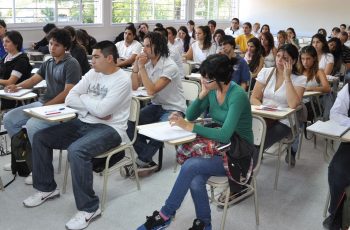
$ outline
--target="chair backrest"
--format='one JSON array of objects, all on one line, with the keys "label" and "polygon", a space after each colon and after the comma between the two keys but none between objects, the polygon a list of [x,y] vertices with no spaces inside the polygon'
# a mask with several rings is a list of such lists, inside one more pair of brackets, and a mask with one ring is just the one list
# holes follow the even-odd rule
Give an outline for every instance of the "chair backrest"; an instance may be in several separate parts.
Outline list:
[{"label": "chair backrest", "polygon": [[266,133],[266,125],[265,121],[262,117],[254,115],[253,114],[252,126],[254,138],[254,145],[259,146],[258,159],[258,160],[254,169],[254,175],[257,175],[258,172],[260,167],[262,155],[264,150],[264,145]]},{"label": "chair backrest", "polygon": [[135,127],[133,131],[134,133],[132,141],[131,139],[131,144],[133,144],[136,140],[137,135],[137,131],[136,127],[138,126],[140,110],[140,105],[139,100],[133,97],[131,102],[129,118],[128,120],[135,123]]},{"label": "chair backrest", "polygon": [[186,101],[194,101],[198,96],[201,90],[201,86],[198,82],[190,80],[186,80],[184,78],[182,81],[182,85],[184,92],[184,94]]},{"label": "chair backrest", "polygon": [[49,54],[46,54],[45,56],[44,54],[43,61],[44,62],[50,59],[51,58],[53,57]]},{"label": "chair backrest", "polygon": [[186,76],[191,74],[191,68],[190,64],[183,62],[184,73],[185,75]]}]

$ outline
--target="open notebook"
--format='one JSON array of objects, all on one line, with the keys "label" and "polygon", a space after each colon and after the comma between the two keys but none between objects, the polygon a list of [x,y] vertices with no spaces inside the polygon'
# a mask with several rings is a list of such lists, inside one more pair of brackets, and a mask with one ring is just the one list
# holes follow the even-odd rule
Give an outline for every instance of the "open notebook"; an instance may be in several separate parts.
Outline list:
[{"label": "open notebook", "polygon": [[340,137],[346,132],[350,129],[350,127],[344,126],[342,126],[336,122],[332,120],[329,120],[325,122],[321,121],[318,121],[310,126],[307,127],[307,130],[316,133],[318,133],[331,136]]},{"label": "open notebook", "polygon": [[77,113],[78,111],[74,109],[68,107],[63,104],[55,104],[57,105],[44,106],[40,107],[30,108],[30,112],[36,115],[43,117],[49,117],[58,116],[62,115],[69,114]]},{"label": "open notebook", "polygon": [[6,96],[19,97],[20,97],[31,92],[33,90],[29,89],[21,89],[16,92],[5,92],[4,90],[0,90],[0,95]]},{"label": "open notebook", "polygon": [[165,122],[160,122],[147,125],[143,127],[139,126],[140,127],[138,132],[141,134],[156,140],[163,141],[170,141],[179,139],[195,135],[194,133],[185,130],[179,127],[175,126],[170,126],[169,122],[167,121]]}]

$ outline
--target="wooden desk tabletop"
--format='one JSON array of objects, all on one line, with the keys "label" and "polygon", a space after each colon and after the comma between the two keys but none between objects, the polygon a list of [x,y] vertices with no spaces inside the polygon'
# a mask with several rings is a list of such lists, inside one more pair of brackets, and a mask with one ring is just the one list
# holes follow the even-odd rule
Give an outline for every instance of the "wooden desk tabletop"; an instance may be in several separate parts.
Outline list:
[{"label": "wooden desk tabletop", "polygon": [[192,135],[194,136],[191,136],[183,138],[177,139],[178,140],[167,141],[168,144],[174,145],[178,145],[186,143],[193,141],[196,137],[196,134]]},{"label": "wooden desk tabletop", "polygon": [[340,140],[342,141],[340,142],[350,142],[350,130],[348,131],[342,136]]},{"label": "wooden desk tabletop", "polygon": [[187,79],[192,80],[199,82],[201,81],[201,75],[198,73],[193,73],[191,74],[186,76]]},{"label": "wooden desk tabletop", "polygon": [[140,101],[146,101],[150,100],[155,96],[152,96],[148,95],[146,89],[143,87],[139,87],[137,90],[133,90],[132,93],[133,97],[139,100]]},{"label": "wooden desk tabletop", "polygon": [[282,110],[277,111],[259,110],[259,106],[255,105],[251,105],[251,109],[253,114],[261,116],[261,117],[275,119],[277,120],[285,118],[289,115],[296,111],[297,110],[289,108],[285,108],[281,111]]}]

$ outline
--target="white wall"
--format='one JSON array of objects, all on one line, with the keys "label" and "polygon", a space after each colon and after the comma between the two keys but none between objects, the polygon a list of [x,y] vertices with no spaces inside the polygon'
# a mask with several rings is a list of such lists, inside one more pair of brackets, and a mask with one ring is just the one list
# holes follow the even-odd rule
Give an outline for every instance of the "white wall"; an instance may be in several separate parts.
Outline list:
[{"label": "white wall", "polygon": [[277,0],[240,0],[239,17],[242,22],[248,21],[252,23],[259,22],[262,24],[270,24],[271,32],[275,34],[281,29],[287,29],[289,26],[294,28],[298,36],[312,36],[317,32],[318,28],[326,28],[328,36],[331,32],[331,29],[335,26],[339,26],[341,23],[350,24],[349,13],[350,5],[350,1],[338,0]]}]

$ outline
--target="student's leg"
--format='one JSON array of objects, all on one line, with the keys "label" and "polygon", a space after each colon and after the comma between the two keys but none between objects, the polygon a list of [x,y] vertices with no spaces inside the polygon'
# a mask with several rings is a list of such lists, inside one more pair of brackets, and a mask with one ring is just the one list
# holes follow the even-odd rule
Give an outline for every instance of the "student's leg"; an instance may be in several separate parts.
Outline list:
[{"label": "student's leg", "polygon": [[191,189],[191,194],[193,198],[195,204],[196,212],[198,218],[210,223],[210,213],[209,202],[207,194],[205,187],[206,180],[211,176],[222,176],[226,175],[225,170],[223,165],[223,161],[221,156],[215,156],[212,158],[203,158],[199,157],[186,160],[182,167],[171,192],[169,196],[161,210],[164,215],[169,217],[175,214],[176,211],[180,206],[189,188]]},{"label": "student's leg", "polygon": [[266,133],[266,137],[264,147],[266,149],[270,147],[275,143],[281,140],[286,137],[290,134],[291,130],[288,126],[279,122],[277,122],[277,123],[267,129]]},{"label": "student's leg", "polygon": [[350,143],[341,143],[331,162],[329,166],[328,174],[328,178],[330,190],[331,197],[329,209],[329,213],[332,215],[335,215],[337,209],[342,195],[344,192],[346,187],[350,185],[350,171],[349,167],[350,163]]},{"label": "student's leg", "polygon": [[35,102],[30,104],[19,107],[11,110],[4,115],[4,119],[3,120],[4,126],[8,133],[10,137],[11,137],[20,131],[22,128],[31,117],[24,112],[23,109],[30,108],[32,108],[42,106],[42,103],[38,102]]},{"label": "student's leg", "polygon": [[69,122],[60,124],[54,127],[50,127],[45,129],[40,130],[34,134],[32,146],[33,182],[33,187],[38,190],[44,192],[50,192],[56,189],[57,185],[54,179],[54,169],[52,164],[53,154],[53,149],[66,149],[72,142],[78,138],[76,120],[74,120]]},{"label": "student's leg", "polygon": [[42,129],[43,129],[60,124],[60,122],[50,122],[40,119],[38,119],[33,117],[29,119],[26,124],[26,128],[28,136],[30,143],[32,143],[34,134],[38,131]]},{"label": "student's leg", "polygon": [[95,212],[98,208],[99,204],[99,200],[93,189],[93,178],[92,163],[91,161],[92,157],[99,155],[114,147],[118,146],[121,142],[121,138],[117,131],[111,127],[103,124],[89,124],[80,122],[78,130],[81,137],[71,144],[68,148],[68,158],[70,163],[73,189],[76,204],[78,211]]}]

